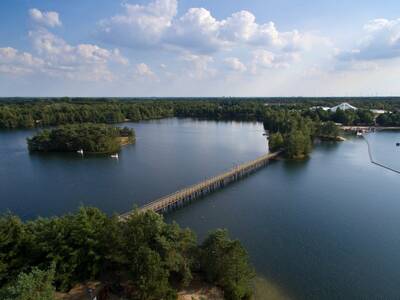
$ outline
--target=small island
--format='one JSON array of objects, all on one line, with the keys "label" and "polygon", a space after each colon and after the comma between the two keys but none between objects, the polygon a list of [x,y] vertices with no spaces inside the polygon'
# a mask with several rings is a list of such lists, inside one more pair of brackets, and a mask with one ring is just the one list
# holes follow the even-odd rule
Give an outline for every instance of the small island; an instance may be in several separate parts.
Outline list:
[{"label": "small island", "polygon": [[87,124],[81,124],[63,125],[51,130],[46,129],[31,138],[27,138],[28,148],[30,152],[74,152],[81,151],[86,153],[99,154],[106,154],[118,152],[124,145],[135,143],[135,134],[134,130],[126,127],[122,128],[101,124],[85,123]]}]

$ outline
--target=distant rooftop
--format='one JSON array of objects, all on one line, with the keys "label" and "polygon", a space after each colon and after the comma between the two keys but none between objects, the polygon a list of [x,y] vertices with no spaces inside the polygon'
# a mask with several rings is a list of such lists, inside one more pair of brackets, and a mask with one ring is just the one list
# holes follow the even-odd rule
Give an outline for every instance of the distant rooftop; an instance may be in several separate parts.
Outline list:
[{"label": "distant rooftop", "polygon": [[357,108],[353,106],[346,102],[345,102],[331,108],[330,107],[330,111],[335,112],[336,112],[337,109],[344,110],[342,111],[349,110],[357,110]]}]

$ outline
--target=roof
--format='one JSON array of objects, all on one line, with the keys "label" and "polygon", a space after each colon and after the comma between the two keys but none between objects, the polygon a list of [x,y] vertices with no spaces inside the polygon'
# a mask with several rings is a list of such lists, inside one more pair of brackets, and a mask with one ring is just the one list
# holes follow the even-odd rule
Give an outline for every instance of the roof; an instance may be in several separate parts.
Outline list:
[{"label": "roof", "polygon": [[330,109],[330,107],[322,106],[316,106],[309,108],[312,110],[316,110],[321,109],[325,111],[331,110]]},{"label": "roof", "polygon": [[349,110],[357,110],[357,108],[353,106],[348,103],[345,102],[331,108],[330,107],[330,111],[335,112],[336,112],[337,109],[344,110],[342,111]]},{"label": "roof", "polygon": [[385,110],[377,109],[371,109],[370,111],[375,114],[383,114],[387,112]]}]

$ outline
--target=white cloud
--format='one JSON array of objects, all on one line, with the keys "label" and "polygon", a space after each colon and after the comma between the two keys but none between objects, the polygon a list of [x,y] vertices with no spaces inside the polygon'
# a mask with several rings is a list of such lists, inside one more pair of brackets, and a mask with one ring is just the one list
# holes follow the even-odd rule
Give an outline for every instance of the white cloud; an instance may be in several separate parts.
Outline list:
[{"label": "white cloud", "polygon": [[176,49],[203,54],[208,54],[225,49],[231,49],[235,47],[261,47],[276,51],[297,51],[303,46],[303,35],[296,30],[280,33],[273,22],[258,24],[254,15],[248,11],[240,11],[225,19],[219,20],[212,16],[211,12],[204,8],[191,8],[177,19],[177,0],[157,0],[147,5],[134,5],[124,4],[125,12],[100,22],[100,35],[103,40],[128,47],[148,46]]},{"label": "white cloud", "polygon": [[104,40],[112,43],[130,47],[156,45],[159,43],[162,36],[167,28],[171,26],[171,23],[177,12],[177,0],[157,0],[147,5],[141,5],[123,4],[124,14],[117,15],[107,19],[103,20],[99,23],[100,27],[100,35]]},{"label": "white cloud", "polygon": [[369,61],[395,58],[400,57],[400,19],[391,20],[383,19],[376,19],[369,22],[364,26],[363,35],[356,48],[350,50],[338,51],[337,58],[342,61]]},{"label": "white cloud", "polygon": [[110,81],[115,77],[109,69],[110,64],[128,64],[127,59],[122,56],[118,49],[108,50],[92,44],[79,44],[75,46],[70,45],[61,38],[42,28],[28,33],[37,54],[36,58],[30,53],[24,52],[22,53],[13,48],[0,48],[0,72],[18,75],[24,75],[32,73],[39,73],[53,77],[62,77],[77,80],[86,80],[90,81],[105,80]]},{"label": "white cloud", "polygon": [[226,42],[220,39],[219,36],[220,23],[213,17],[209,11],[203,8],[191,8],[180,18],[174,21],[172,26],[167,33],[163,41],[171,46],[180,47],[187,50],[203,53],[213,52],[221,48]]},{"label": "white cloud", "polygon": [[251,65],[251,72],[255,74],[256,73],[263,69],[280,68],[288,68],[290,65],[292,63],[299,59],[299,55],[296,53],[288,53],[276,54],[272,52],[265,50],[260,49],[253,52],[253,59]]},{"label": "white cloud", "polygon": [[0,48],[0,73],[3,73],[15,75],[27,74],[32,73],[40,68],[44,65],[44,61],[41,59],[33,57],[30,53],[22,52],[22,53],[15,49],[10,47],[6,47],[4,48]]},{"label": "white cloud", "polygon": [[155,73],[154,73],[148,65],[144,63],[139,63],[141,64],[136,65],[135,70],[135,74],[137,77],[155,79],[156,77]]},{"label": "white cloud", "polygon": [[268,47],[272,49],[281,49],[289,51],[297,50],[301,46],[302,38],[298,31],[296,30],[288,32],[279,32],[273,22],[262,24],[256,23],[256,18],[250,11],[242,11],[235,13],[230,17],[221,21],[221,37],[232,42],[245,43],[257,46]]},{"label": "white cloud", "polygon": [[118,49],[111,50],[111,51],[92,44],[79,44],[75,46],[70,45],[61,38],[43,29],[34,31],[30,31],[29,34],[35,50],[41,55],[45,56],[47,59],[56,63],[67,64],[103,64],[114,61],[122,64],[126,64],[128,63],[127,59],[123,57]]},{"label": "white cloud", "polygon": [[39,9],[33,8],[29,10],[29,15],[32,21],[33,21],[41,25],[52,27],[61,26],[62,24],[58,13],[53,11],[45,12],[40,11]]},{"label": "white cloud", "polygon": [[187,53],[181,58],[186,64],[186,68],[184,73],[190,78],[195,79],[206,79],[215,76],[218,71],[210,65],[215,61],[211,56],[205,55],[198,55]]},{"label": "white cloud", "polygon": [[248,69],[247,68],[238,58],[234,57],[229,57],[224,60],[225,65],[231,70],[239,72],[244,72]]}]

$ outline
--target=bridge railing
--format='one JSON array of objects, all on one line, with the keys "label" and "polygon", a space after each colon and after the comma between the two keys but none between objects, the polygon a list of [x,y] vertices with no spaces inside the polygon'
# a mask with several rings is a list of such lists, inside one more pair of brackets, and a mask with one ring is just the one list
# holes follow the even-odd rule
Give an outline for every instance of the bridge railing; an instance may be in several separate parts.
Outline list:
[{"label": "bridge railing", "polygon": [[[168,206],[172,202],[181,200],[184,196],[192,194],[195,192],[200,192],[205,188],[209,187],[235,175],[240,174],[240,172],[247,170],[249,168],[254,168],[260,163],[264,163],[280,154],[280,152],[266,154],[252,161],[246,162],[231,169],[223,173],[209,178],[199,183],[194,184],[150,202],[139,208],[140,211],[144,211],[154,209],[158,207]],[[121,215],[120,218],[125,218],[129,216],[132,212],[128,212]]]}]

